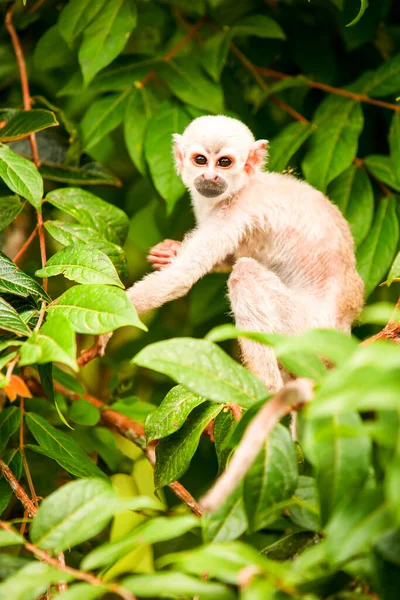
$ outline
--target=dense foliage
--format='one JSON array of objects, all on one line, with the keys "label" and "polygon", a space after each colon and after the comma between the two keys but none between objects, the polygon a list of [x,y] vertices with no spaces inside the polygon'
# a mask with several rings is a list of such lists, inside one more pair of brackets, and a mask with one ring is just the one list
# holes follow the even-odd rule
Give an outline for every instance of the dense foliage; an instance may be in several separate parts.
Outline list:
[{"label": "dense foliage", "polygon": [[[395,0],[217,0],[43,0],[9,3],[0,0],[0,11],[6,26],[0,31],[0,223],[3,251],[0,255],[0,548],[0,598],[18,600],[63,597],[67,600],[117,597],[267,600],[274,599],[398,600],[400,579],[400,347],[384,338],[400,340],[400,328],[392,315],[400,272],[398,200],[400,181],[400,11]],[[299,444],[292,442],[286,418],[274,428],[254,464],[220,509],[202,516],[198,501],[223,471],[251,419],[269,398],[262,383],[237,362],[236,331],[229,323],[224,274],[209,274],[186,297],[146,316],[142,324],[123,289],[146,272],[147,249],[164,238],[179,239],[194,224],[188,196],[174,170],[170,138],[198,115],[220,112],[241,118],[259,138],[269,138],[269,170],[290,169],[330,196],[349,221],[356,243],[358,269],[366,284],[368,305],[352,337],[333,331],[316,331],[294,337],[262,334],[257,340],[273,346],[280,360],[293,374],[315,380],[315,397],[298,415]],[[92,337],[117,329],[104,358],[97,357]]]}]

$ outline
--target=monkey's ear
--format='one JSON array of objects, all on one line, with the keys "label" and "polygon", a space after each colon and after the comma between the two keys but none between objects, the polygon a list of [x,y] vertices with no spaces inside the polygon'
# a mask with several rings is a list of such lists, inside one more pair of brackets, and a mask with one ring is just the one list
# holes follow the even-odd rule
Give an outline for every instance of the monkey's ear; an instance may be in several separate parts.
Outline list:
[{"label": "monkey's ear", "polygon": [[267,148],[268,140],[258,140],[253,143],[250,149],[249,155],[245,166],[245,170],[250,174],[257,170],[262,168],[266,160],[267,156]]},{"label": "monkey's ear", "polygon": [[183,164],[182,138],[183,136],[179,134],[174,134],[172,135],[173,139],[173,145],[175,164],[177,173],[179,174],[182,172]]}]

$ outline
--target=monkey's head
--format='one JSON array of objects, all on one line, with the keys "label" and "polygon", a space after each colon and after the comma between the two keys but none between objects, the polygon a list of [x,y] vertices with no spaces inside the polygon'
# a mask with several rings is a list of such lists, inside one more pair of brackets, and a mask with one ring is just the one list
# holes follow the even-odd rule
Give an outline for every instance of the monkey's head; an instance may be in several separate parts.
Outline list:
[{"label": "monkey's head", "polygon": [[245,186],[249,179],[262,169],[266,159],[267,140],[255,140],[253,134],[240,120],[220,115],[218,116],[202,116],[191,122],[182,135],[173,134],[175,161],[177,170],[188,189],[210,199],[223,200],[231,197]]}]

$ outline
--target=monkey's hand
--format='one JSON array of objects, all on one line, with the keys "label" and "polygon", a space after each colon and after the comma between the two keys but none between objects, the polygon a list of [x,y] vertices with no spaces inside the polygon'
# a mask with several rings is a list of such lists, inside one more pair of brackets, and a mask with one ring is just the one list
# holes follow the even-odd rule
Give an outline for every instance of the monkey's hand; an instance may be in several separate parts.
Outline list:
[{"label": "monkey's hand", "polygon": [[176,258],[181,247],[181,242],[167,239],[162,242],[158,244],[151,249],[147,259],[152,265],[155,269],[159,270],[171,264],[175,258]]}]

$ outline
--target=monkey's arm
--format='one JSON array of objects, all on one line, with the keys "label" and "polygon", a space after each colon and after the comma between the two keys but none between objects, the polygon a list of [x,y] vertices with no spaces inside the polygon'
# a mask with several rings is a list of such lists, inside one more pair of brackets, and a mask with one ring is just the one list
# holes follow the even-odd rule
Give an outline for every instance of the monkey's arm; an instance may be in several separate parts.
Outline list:
[{"label": "monkey's arm", "polygon": [[160,271],[148,275],[129,289],[127,293],[139,314],[158,307],[169,301],[176,299],[186,294],[194,284],[198,280],[206,274],[212,271],[215,265],[224,261],[227,256],[235,251],[243,234],[243,226],[227,220],[218,219],[209,224],[205,223],[191,233],[184,241],[178,255],[171,264]]}]

